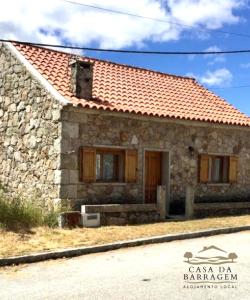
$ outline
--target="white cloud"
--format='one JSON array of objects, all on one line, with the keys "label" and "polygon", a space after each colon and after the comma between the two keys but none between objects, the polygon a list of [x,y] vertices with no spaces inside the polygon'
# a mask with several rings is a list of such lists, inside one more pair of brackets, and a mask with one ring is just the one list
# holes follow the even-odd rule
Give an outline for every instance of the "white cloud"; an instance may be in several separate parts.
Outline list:
[{"label": "white cloud", "polygon": [[250,63],[244,63],[239,66],[242,68],[247,68],[245,69],[250,68]]},{"label": "white cloud", "polygon": [[217,29],[223,26],[224,23],[229,23],[231,24],[239,22],[239,17],[233,14],[233,9],[238,8],[247,3],[241,0],[236,1],[234,0],[169,0],[168,2],[170,7],[172,8],[172,16],[178,20],[185,21],[185,24],[191,25],[191,26],[199,24],[201,25],[205,25],[206,28],[213,29]]},{"label": "white cloud", "polygon": [[[0,36],[6,38],[11,38],[15,39],[49,43],[62,43],[66,41],[76,44],[87,46],[93,43],[99,47],[107,47],[120,48],[132,46],[142,47],[147,41],[163,41],[178,40],[184,30],[192,30],[188,27],[181,27],[177,25],[137,18],[117,14],[107,13],[102,11],[67,3],[62,0],[32,0],[0,0]],[[132,13],[147,16],[154,18],[167,20],[171,22],[183,23],[192,26],[213,29],[217,29],[226,24],[235,24],[241,20],[234,11],[243,6],[246,0],[168,0],[164,1],[160,0],[128,0],[124,1],[110,0],[103,1],[99,0],[86,0],[84,3]],[[80,2],[82,0],[74,0]]]},{"label": "white cloud", "polygon": [[224,68],[221,68],[214,71],[208,71],[202,76],[198,77],[201,82],[201,83],[205,84],[209,86],[227,86],[232,80],[232,74],[228,69]]},{"label": "white cloud", "polygon": [[[208,55],[203,55],[202,57],[208,60],[208,65],[213,65],[217,63],[222,63],[226,61],[226,57],[222,54],[206,54]],[[223,50],[217,46],[211,46],[202,51],[207,52],[218,52]],[[196,55],[192,55],[194,54],[187,56],[190,61],[191,61],[198,56]]]},{"label": "white cloud", "polygon": [[[211,46],[206,49],[204,50],[207,52],[217,52],[222,51],[220,50],[222,49],[217,46]],[[209,55],[204,56],[207,57],[209,57]]]},{"label": "white cloud", "polygon": [[[222,54],[216,54],[218,55],[214,54],[215,55],[211,54],[207,54],[209,55],[204,55],[205,58],[209,59],[208,65],[213,65],[217,63],[222,63],[226,61],[226,59],[224,55]],[[223,50],[217,46],[211,46],[209,47],[203,51],[207,52],[219,52]]]}]

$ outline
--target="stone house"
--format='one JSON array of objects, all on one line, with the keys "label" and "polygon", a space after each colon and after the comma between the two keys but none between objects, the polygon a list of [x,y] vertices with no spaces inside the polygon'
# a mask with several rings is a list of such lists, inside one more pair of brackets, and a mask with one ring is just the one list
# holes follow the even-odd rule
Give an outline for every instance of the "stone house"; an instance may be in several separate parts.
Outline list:
[{"label": "stone house", "polygon": [[69,201],[76,206],[80,204],[135,203],[155,203],[157,196],[157,186],[165,186],[167,213],[175,214],[184,211],[187,185],[195,189],[195,203],[206,203],[211,202],[216,204],[249,201],[250,193],[250,118],[201,85],[192,78],[177,76],[92,58],[79,57],[66,53],[29,45],[9,43],[1,43],[0,51],[0,182],[13,192],[18,191],[24,195],[37,197],[47,203]]}]

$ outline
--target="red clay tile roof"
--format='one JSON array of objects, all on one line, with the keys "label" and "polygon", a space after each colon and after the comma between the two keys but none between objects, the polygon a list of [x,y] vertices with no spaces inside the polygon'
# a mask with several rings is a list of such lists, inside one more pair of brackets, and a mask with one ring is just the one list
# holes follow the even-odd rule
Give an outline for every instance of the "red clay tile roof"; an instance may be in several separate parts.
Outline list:
[{"label": "red clay tile roof", "polygon": [[191,120],[212,122],[236,125],[250,126],[250,118],[245,115],[221,98],[208,90],[199,84],[192,78],[171,75],[153,71],[91,58],[82,57],[82,60],[89,61],[94,63],[93,95],[93,100],[78,99],[70,92],[70,72],[69,61],[73,58],[71,54],[38,47],[24,45],[18,44],[14,44],[17,49],[54,87],[60,94],[69,100],[74,104],[80,105],[85,108],[99,109],[140,114],[152,116]]}]

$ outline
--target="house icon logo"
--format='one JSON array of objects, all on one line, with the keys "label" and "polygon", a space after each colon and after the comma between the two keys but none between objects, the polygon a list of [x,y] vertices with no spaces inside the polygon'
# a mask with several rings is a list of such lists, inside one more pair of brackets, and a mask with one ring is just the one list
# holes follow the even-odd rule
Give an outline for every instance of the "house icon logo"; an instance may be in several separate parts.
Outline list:
[{"label": "house icon logo", "polygon": [[228,289],[228,288],[233,289],[237,288],[238,277],[236,264],[238,256],[235,252],[228,252],[221,248],[214,245],[209,245],[211,246],[206,246],[201,249],[195,254],[191,252],[185,252],[183,256],[184,256],[184,265],[185,263],[183,278],[183,288],[211,288],[215,289],[219,288]]},{"label": "house icon logo", "polygon": [[237,258],[238,258],[237,254],[233,252],[228,252],[216,246],[212,245],[207,247],[206,246],[202,249],[195,255],[194,256],[192,252],[187,252],[184,254],[185,262],[189,264],[196,265],[205,265],[203,264],[218,265],[231,263],[235,263]]}]

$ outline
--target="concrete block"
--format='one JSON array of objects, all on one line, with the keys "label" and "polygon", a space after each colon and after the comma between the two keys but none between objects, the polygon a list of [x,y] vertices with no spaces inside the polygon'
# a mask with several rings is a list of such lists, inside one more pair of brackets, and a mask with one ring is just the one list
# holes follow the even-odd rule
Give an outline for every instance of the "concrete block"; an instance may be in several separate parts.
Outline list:
[{"label": "concrete block", "polygon": [[85,213],[81,214],[81,225],[84,227],[99,227],[100,225],[100,213],[88,214]]}]

